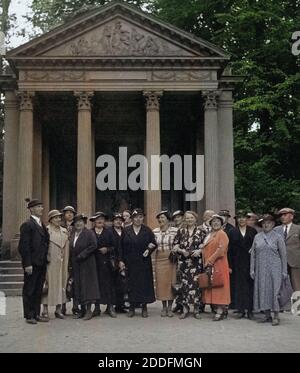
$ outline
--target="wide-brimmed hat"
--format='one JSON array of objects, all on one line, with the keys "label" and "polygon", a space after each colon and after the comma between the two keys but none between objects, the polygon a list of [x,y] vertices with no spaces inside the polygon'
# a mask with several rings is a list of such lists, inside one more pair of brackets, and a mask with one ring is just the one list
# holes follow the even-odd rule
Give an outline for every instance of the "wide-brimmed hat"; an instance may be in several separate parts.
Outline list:
[{"label": "wide-brimmed hat", "polygon": [[88,218],[86,215],[82,214],[77,214],[76,216],[75,214],[72,224],[73,225],[78,221],[83,220],[86,225]]},{"label": "wide-brimmed hat", "polygon": [[294,215],[295,215],[295,210],[294,210],[290,208],[285,208],[281,209],[278,213],[278,215],[281,215],[290,213]]},{"label": "wide-brimmed hat", "polygon": [[27,208],[29,208],[29,209],[39,205],[43,205],[42,201],[38,199],[34,199],[26,198],[25,201],[27,204]]},{"label": "wide-brimmed hat", "polygon": [[225,219],[224,216],[222,216],[218,214],[214,214],[209,221],[210,226],[211,224],[214,219],[219,219],[221,221],[222,225],[225,223]]},{"label": "wide-brimmed hat", "polygon": [[258,220],[259,218],[260,217],[256,214],[252,212],[248,212],[246,216],[248,218],[252,218]]},{"label": "wide-brimmed hat", "polygon": [[168,210],[164,210],[160,211],[156,216],[156,220],[157,219],[162,215],[165,215],[169,221],[170,219],[170,214]]},{"label": "wide-brimmed hat", "polygon": [[248,214],[248,212],[244,210],[238,210],[236,213],[236,217],[235,215],[234,219],[243,218],[247,218]]},{"label": "wide-brimmed hat", "polygon": [[177,216],[184,216],[184,212],[182,210],[178,210],[174,212],[173,211],[172,218],[173,219]]},{"label": "wide-brimmed hat", "polygon": [[97,219],[103,217],[104,219],[108,219],[108,218],[107,214],[101,211],[97,212],[93,215],[93,216],[88,219],[93,222]]},{"label": "wide-brimmed hat", "polygon": [[48,222],[52,221],[50,220],[57,216],[62,216],[63,214],[58,210],[51,210],[48,214]]},{"label": "wide-brimmed hat", "polygon": [[121,219],[124,223],[125,219],[123,217],[122,213],[117,212],[113,214],[112,221],[116,220],[117,219]]},{"label": "wide-brimmed hat", "polygon": [[221,209],[218,215],[226,217],[230,217],[229,218],[231,217],[230,212],[230,211],[226,209],[222,209],[222,211]]},{"label": "wide-brimmed hat", "polygon": [[68,211],[69,211],[75,214],[76,215],[77,213],[74,207],[72,206],[67,206],[61,211],[64,213]]},{"label": "wide-brimmed hat", "polygon": [[145,214],[141,208],[137,208],[133,210],[131,216],[133,217],[138,215],[142,215],[145,216]]},{"label": "wide-brimmed hat", "polygon": [[258,221],[259,225],[263,225],[261,224],[265,221],[271,221],[275,223],[275,219],[273,215],[269,213],[267,214],[262,215],[262,216]]}]

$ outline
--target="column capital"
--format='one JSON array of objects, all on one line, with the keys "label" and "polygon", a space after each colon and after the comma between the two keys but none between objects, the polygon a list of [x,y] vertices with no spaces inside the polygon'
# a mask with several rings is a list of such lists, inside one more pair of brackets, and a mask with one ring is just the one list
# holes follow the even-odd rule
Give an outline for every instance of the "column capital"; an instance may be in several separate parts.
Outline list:
[{"label": "column capital", "polygon": [[19,99],[20,106],[20,110],[23,111],[32,111],[33,109],[33,99],[35,95],[35,92],[27,91],[18,91],[17,95]]},{"label": "column capital", "polygon": [[216,90],[212,91],[208,90],[206,91],[202,91],[202,96],[203,96],[205,100],[205,105],[204,103],[205,109],[206,110],[216,110],[218,106],[218,99],[220,95],[220,91],[218,90]]},{"label": "column capital", "polygon": [[160,98],[162,97],[163,93],[163,91],[144,91],[143,94],[146,100],[146,107],[147,111],[159,111],[160,105]]},{"label": "column capital", "polygon": [[78,106],[78,110],[91,110],[91,100],[94,95],[94,92],[92,91],[84,91],[82,92],[74,92],[74,94],[77,99]]}]

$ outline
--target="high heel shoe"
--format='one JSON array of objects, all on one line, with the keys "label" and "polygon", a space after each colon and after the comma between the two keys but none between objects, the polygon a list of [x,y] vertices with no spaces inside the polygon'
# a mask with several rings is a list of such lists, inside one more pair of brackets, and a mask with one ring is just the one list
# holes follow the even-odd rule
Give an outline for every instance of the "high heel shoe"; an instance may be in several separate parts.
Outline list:
[{"label": "high heel shoe", "polygon": [[64,319],[64,316],[62,312],[55,312],[55,317],[59,319]]},{"label": "high heel shoe", "polygon": [[217,315],[216,313],[213,319],[213,321],[220,321],[224,319],[224,314],[223,313],[221,314],[217,313]]}]

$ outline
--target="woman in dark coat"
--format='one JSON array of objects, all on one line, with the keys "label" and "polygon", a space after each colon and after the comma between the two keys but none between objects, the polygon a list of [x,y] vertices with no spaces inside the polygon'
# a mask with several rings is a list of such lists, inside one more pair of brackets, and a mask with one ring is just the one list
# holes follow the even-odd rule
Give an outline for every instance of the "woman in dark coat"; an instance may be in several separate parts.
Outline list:
[{"label": "woman in dark coat", "polygon": [[148,317],[147,304],[155,302],[155,297],[153,279],[153,273],[151,255],[157,246],[154,235],[151,229],[143,224],[144,214],[141,209],[135,209],[132,214],[133,223],[132,226],[125,228],[122,234],[120,246],[120,256],[121,260],[120,265],[121,270],[126,267],[128,272],[128,282],[130,309],[127,317],[133,317],[135,314],[135,306],[138,304],[142,304],[142,317]]},{"label": "woman in dark coat", "polygon": [[[120,259],[120,243],[123,230],[123,226],[124,220],[122,213],[114,213],[112,220],[112,226],[110,229],[112,235],[114,251],[115,259],[118,264]],[[126,290],[124,284],[124,276],[122,276],[119,270],[114,273],[115,286],[116,296],[116,304],[115,311],[118,313],[127,313],[125,306],[125,294]]]},{"label": "woman in dark coat", "polygon": [[81,314],[74,315],[74,318],[78,318],[83,317],[85,321],[92,318],[91,305],[99,299],[99,290],[97,278],[97,271],[95,258],[94,254],[97,248],[97,244],[96,239],[93,233],[85,227],[88,218],[81,214],[74,216],[73,226],[74,224],[74,230],[71,235],[70,242],[71,269],[74,282],[74,302],[81,305]]},{"label": "woman in dark coat", "polygon": [[231,248],[234,253],[234,257],[235,263],[233,264],[235,271],[235,306],[238,311],[237,318],[240,319],[245,317],[247,310],[247,316],[249,319],[253,319],[253,297],[254,283],[250,276],[250,250],[252,246],[254,238],[257,232],[254,228],[247,226],[247,218],[246,213],[241,212],[236,216],[237,222],[237,228],[234,228],[230,233],[230,242]]},{"label": "woman in dark coat", "polygon": [[107,218],[106,214],[102,212],[98,212],[90,219],[94,224],[92,231],[97,241],[96,260],[98,276],[98,281],[100,294],[100,298],[99,302],[95,304],[95,309],[92,316],[97,316],[101,314],[100,308],[100,304],[107,305],[106,313],[115,319],[116,315],[113,306],[116,302],[114,272],[117,268],[113,268],[113,263],[115,258],[114,253],[113,238],[111,232],[112,231],[104,226]]}]

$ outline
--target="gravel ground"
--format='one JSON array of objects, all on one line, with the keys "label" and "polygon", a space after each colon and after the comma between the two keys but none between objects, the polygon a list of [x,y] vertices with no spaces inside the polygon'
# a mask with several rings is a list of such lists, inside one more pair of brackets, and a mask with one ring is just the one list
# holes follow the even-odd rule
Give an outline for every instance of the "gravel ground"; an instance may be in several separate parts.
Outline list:
[{"label": "gravel ground", "polygon": [[[285,313],[281,314],[281,326],[274,327],[245,319],[239,320],[234,319],[234,315],[230,314],[228,319],[220,322],[211,322],[211,314],[207,313],[203,314],[201,320],[197,320],[191,317],[184,320],[178,320],[178,316],[171,318],[160,318],[161,305],[157,303],[149,306],[150,317],[142,320],[139,309],[135,318],[129,320],[126,315],[119,315],[117,319],[113,319],[106,315],[87,321],[72,319],[71,315],[64,320],[54,319],[53,314],[49,323],[40,323],[36,325],[27,325],[22,317],[22,301],[20,297],[15,298],[7,298],[7,316],[0,316],[0,352],[34,352],[38,353],[47,352],[65,352],[72,353],[81,352],[108,353],[112,352],[169,353],[192,352],[198,353],[213,352],[268,352],[272,353],[291,352],[300,352],[300,317]],[[70,305],[67,310],[70,314]],[[258,319],[262,315],[257,315]]]}]

